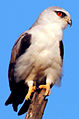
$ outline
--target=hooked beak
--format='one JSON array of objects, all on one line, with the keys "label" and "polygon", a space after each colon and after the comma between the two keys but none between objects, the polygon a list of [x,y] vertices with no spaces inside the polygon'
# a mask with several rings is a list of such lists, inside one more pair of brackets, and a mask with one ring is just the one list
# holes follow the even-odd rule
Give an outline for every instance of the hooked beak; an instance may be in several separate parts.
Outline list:
[{"label": "hooked beak", "polygon": [[71,28],[72,24],[72,20],[70,19],[68,19],[67,22],[70,26]]}]

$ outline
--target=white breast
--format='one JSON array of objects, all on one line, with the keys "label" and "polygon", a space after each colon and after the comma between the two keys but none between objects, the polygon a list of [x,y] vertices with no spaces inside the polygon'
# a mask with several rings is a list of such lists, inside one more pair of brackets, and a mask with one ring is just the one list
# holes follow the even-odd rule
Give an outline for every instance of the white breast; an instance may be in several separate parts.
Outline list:
[{"label": "white breast", "polygon": [[[37,28],[29,30],[28,33],[32,34],[32,36],[31,43],[32,43],[28,50],[17,60],[16,65],[15,71],[15,75],[17,78],[16,77],[16,82],[20,81],[20,79],[23,79],[28,76],[31,71],[33,72],[31,73],[36,73],[41,71],[50,72],[45,68],[51,67],[53,70],[53,68],[57,69],[58,72],[57,65],[57,64],[61,66],[61,61],[59,47],[59,42],[62,38],[62,31],[56,28],[56,26],[52,26],[48,25],[50,26],[46,26],[42,28]],[[58,76],[60,71],[61,70],[59,66],[59,69]],[[55,28],[57,29],[54,29]],[[21,77],[23,78],[20,78]]]}]

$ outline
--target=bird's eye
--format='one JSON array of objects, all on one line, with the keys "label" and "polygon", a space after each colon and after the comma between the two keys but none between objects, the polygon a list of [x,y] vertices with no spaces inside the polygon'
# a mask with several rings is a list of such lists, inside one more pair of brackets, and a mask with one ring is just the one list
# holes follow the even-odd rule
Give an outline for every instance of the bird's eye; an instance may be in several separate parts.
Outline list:
[{"label": "bird's eye", "polygon": [[62,12],[57,12],[57,15],[61,17],[62,17]]},{"label": "bird's eye", "polygon": [[61,17],[62,18],[66,16],[67,16],[64,12],[60,11],[55,11],[57,15]]}]

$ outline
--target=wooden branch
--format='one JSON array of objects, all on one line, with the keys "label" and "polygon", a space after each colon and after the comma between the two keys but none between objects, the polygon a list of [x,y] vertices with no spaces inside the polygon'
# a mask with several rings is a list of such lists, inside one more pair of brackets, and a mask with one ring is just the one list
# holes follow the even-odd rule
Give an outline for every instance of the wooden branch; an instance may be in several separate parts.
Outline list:
[{"label": "wooden branch", "polygon": [[35,92],[32,99],[31,103],[27,112],[25,119],[42,119],[43,113],[46,106],[48,100],[46,99],[45,98],[45,94],[44,96],[45,92],[45,89],[42,89],[40,92],[38,91]]}]

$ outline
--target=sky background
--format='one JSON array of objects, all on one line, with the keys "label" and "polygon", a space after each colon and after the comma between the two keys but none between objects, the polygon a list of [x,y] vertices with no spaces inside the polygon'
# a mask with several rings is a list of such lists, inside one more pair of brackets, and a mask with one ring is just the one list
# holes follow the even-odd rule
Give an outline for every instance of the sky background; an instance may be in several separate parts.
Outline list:
[{"label": "sky background", "polygon": [[64,52],[64,57],[63,74],[61,87],[59,88],[55,86],[53,87],[51,91],[51,95],[48,97],[48,101],[44,114],[43,119],[79,119],[79,0],[4,0],[0,1],[0,118],[3,119],[24,119],[26,114],[22,115],[23,116],[18,116],[16,112],[14,112],[11,105],[10,105],[6,107],[4,104],[10,93],[9,85],[8,80],[8,67],[10,59],[11,51],[12,48],[15,42],[21,33],[30,28],[30,27],[35,21],[41,12],[45,9],[51,6],[58,6],[68,10],[71,15],[73,23],[72,27],[70,28],[69,26],[68,28],[64,30],[63,40],[65,53]]}]

